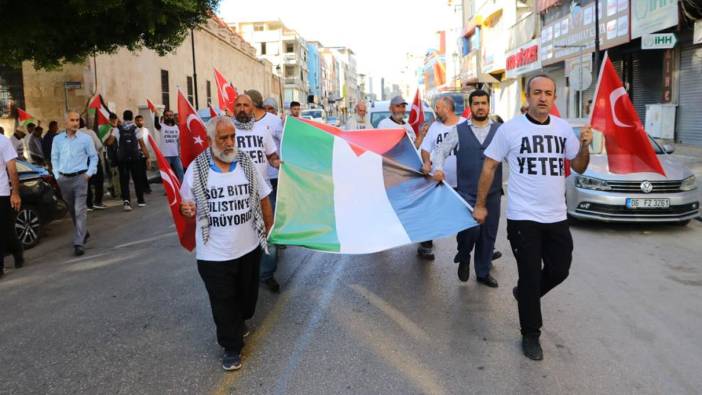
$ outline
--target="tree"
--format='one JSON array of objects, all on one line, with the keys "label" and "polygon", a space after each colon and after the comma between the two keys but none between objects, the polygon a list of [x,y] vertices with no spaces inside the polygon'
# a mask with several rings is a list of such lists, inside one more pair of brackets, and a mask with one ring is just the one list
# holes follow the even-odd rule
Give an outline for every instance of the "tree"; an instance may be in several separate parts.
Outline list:
[{"label": "tree", "polygon": [[36,68],[54,68],[65,62],[82,62],[86,57],[99,53],[112,53],[122,46],[134,51],[145,47],[164,55],[178,47],[191,29],[204,22],[220,0],[70,0],[58,1],[0,0],[0,64],[17,64],[23,61],[33,61]]}]

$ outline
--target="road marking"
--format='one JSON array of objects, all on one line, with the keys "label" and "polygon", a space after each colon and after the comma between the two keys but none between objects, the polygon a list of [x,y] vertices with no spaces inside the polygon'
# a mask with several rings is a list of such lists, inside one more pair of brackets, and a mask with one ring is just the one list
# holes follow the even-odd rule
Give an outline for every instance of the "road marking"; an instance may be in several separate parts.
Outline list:
[{"label": "road marking", "polygon": [[104,252],[106,253],[101,253],[93,255],[85,256],[79,258],[75,258],[67,261],[65,261],[61,264],[70,264],[79,262],[87,260],[91,260],[97,258],[107,255],[111,254],[112,253]]},{"label": "road marking", "polygon": [[113,249],[117,249],[136,245],[150,242],[158,240],[169,237],[174,235],[175,234],[171,232],[164,234],[145,239],[127,243],[121,244],[113,247]]},{"label": "road marking", "polygon": [[361,285],[357,284],[350,285],[350,287],[357,293],[362,296],[387,316],[411,336],[416,340],[424,342],[430,342],[430,338],[427,333],[410,319],[403,313],[385,301],[380,297]]}]

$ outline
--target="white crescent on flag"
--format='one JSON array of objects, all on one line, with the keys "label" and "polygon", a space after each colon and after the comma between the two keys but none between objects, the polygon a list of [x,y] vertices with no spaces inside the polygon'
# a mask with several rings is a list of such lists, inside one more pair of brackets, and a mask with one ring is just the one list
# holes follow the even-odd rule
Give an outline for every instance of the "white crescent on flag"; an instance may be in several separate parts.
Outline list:
[{"label": "white crescent on flag", "polygon": [[203,129],[207,129],[203,121],[195,114],[189,114],[187,118],[186,119],[186,124],[189,130],[192,131],[191,122],[194,121],[200,124],[203,128]]},{"label": "white crescent on flag", "polygon": [[627,93],[624,87],[620,87],[610,92],[610,104],[612,117],[613,121],[617,126],[630,128],[634,125],[628,125],[620,121],[616,114],[615,106],[618,99],[627,94]]},{"label": "white crescent on flag", "polygon": [[173,206],[178,203],[177,202],[177,198],[176,198],[178,191],[179,188],[176,188],[176,185],[174,185],[174,179],[169,172],[166,172],[160,169],[160,173],[162,181],[169,186],[169,187],[173,192],[172,197],[173,195],[173,199],[170,203],[169,201],[169,206]]}]

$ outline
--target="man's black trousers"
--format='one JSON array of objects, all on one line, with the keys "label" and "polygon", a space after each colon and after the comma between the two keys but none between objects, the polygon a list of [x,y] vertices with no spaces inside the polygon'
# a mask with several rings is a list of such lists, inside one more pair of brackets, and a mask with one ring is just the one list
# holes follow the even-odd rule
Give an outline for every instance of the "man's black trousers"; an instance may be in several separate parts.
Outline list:
[{"label": "man's black trousers", "polygon": [[541,223],[532,221],[508,220],[507,225],[508,238],[518,265],[518,298],[519,316],[522,336],[538,337],[542,326],[541,297],[566,279],[568,275],[572,259],[573,242],[567,221],[552,223]]},{"label": "man's black trousers", "polygon": [[474,260],[476,276],[480,278],[485,278],[490,274],[490,270],[493,252],[498,230],[500,216],[501,198],[501,193],[493,193],[487,197],[486,206],[488,213],[485,223],[462,231],[457,234],[457,248],[458,252],[453,261],[457,263],[470,259],[470,254],[475,250]]},{"label": "man's black trousers", "polygon": [[123,201],[130,201],[130,190],[129,185],[130,175],[134,185],[134,187],[138,203],[144,203],[144,186],[142,173],[144,172],[142,162],[140,159],[129,161],[123,161],[119,163],[120,186]]},{"label": "man's black trousers", "polygon": [[229,261],[210,261],[198,260],[198,270],[208,292],[213,316],[217,331],[217,341],[225,350],[240,353],[243,347],[244,321],[253,317],[258,297],[259,277],[259,267],[261,255],[261,250],[258,246],[255,250],[237,259]]}]

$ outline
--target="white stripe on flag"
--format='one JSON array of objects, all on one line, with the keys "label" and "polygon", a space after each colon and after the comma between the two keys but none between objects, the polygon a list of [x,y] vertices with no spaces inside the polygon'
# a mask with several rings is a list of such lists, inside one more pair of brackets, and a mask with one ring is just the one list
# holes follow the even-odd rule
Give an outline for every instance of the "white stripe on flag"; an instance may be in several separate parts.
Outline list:
[{"label": "white stripe on flag", "polygon": [[333,162],[334,198],[336,227],[341,253],[369,253],[411,243],[410,239],[389,201],[384,184],[381,156],[368,152],[358,156],[353,152],[347,142],[335,136],[334,143]]}]

